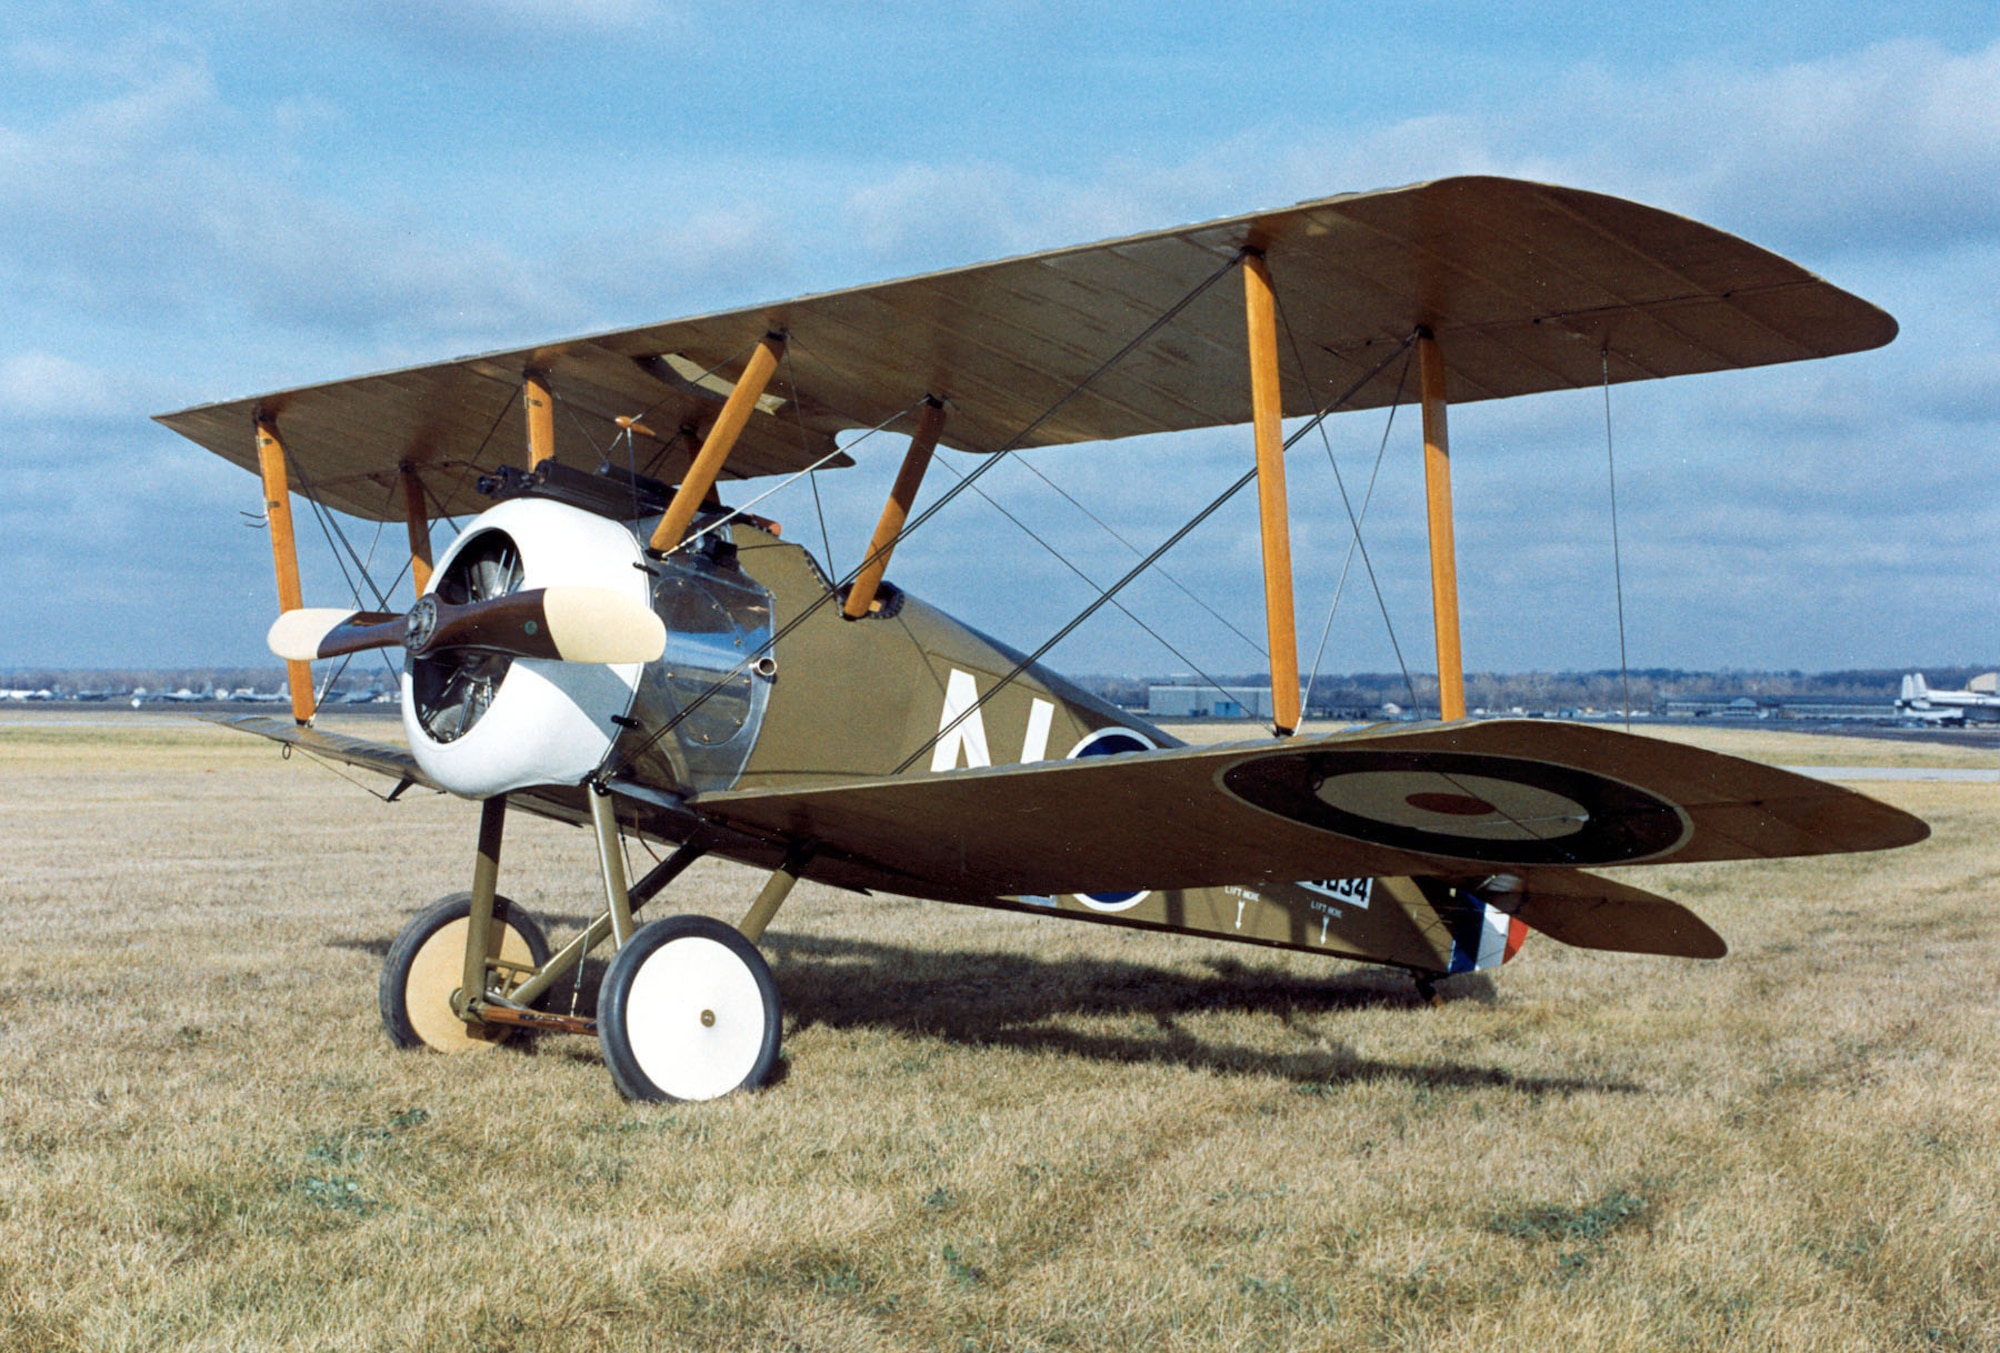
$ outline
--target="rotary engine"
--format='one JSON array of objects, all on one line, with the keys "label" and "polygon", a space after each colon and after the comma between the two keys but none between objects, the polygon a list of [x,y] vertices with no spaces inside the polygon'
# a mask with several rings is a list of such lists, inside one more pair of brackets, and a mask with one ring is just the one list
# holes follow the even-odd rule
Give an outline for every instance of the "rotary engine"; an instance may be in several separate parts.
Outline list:
[{"label": "rotary engine", "polygon": [[[401,682],[403,722],[410,749],[425,773],[453,794],[483,798],[536,784],[577,784],[600,767],[622,730],[616,721],[628,715],[646,665],[523,657],[468,645],[421,651],[418,631],[425,623],[425,602],[457,608],[539,589],[586,588],[611,592],[651,609],[649,578],[638,539],[619,522],[546,499],[517,498],[480,513],[440,557],[427,595],[410,617],[411,653]],[[523,628],[531,638],[538,626],[530,619]]]}]

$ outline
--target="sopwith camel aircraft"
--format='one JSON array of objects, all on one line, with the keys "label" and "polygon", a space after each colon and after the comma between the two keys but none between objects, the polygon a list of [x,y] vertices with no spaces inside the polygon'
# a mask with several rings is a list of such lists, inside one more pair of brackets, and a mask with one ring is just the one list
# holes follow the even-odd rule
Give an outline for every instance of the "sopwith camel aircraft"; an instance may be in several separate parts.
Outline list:
[{"label": "sopwith camel aircraft", "polygon": [[[595,1034],[618,1090],[636,1100],[702,1100],[765,1081],[779,1054],[780,998],[757,944],[795,881],[1205,936],[1400,967],[1420,983],[1507,962],[1532,930],[1582,947],[1714,959],[1724,942],[1687,908],[1592,869],[1874,850],[1922,840],[1922,821],[1846,789],[1721,755],[1595,726],[1465,718],[1451,524],[1446,398],[1463,402],[1832,356],[1890,342],[1891,317],[1760,247],[1664,211],[1590,192],[1497,178],[1461,178],[1378,191],[733,311],[192,408],[160,421],[262,477],[281,605],[269,642],[288,663],[293,718],[236,718],[232,725],[396,780],[481,801],[470,889],[420,914],[392,944],[379,986],[382,1016],[395,1043],[451,1051],[486,1047],[523,1028]],[[884,579],[894,547],[990,467],[1023,449],[1248,422],[1242,487],[1257,485],[1275,737],[1193,748],[1045,669],[1038,658],[983,634]],[[1423,414],[1441,720],[1302,735],[1282,419],[1398,404],[1410,366]],[[766,519],[722,505],[716,484],[853,464],[841,433],[906,432],[908,448],[862,565],[838,581]],[[406,612],[304,609],[290,515],[295,488],[318,510],[407,525],[417,603]],[[557,953],[530,914],[497,891],[508,807],[593,828],[604,896],[595,920]],[[401,647],[404,748],[316,730],[312,661]],[[707,852],[770,872],[740,921],[635,914]],[[555,986],[605,942],[614,947],[591,1013],[548,1008]],[[911,515],[937,446],[986,457],[918,514]],[[649,874],[627,882],[627,837],[673,847]],[[432,565],[432,523],[472,515]]]}]

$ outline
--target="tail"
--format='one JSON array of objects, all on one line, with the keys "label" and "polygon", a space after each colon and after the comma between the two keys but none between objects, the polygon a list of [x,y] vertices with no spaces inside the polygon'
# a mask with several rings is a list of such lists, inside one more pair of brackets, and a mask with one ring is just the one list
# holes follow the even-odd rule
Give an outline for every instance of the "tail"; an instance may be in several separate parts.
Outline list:
[{"label": "tail", "polygon": [[1529,933],[1527,924],[1469,891],[1459,894],[1464,905],[1448,919],[1453,948],[1448,972],[1453,974],[1498,968],[1516,956]]}]

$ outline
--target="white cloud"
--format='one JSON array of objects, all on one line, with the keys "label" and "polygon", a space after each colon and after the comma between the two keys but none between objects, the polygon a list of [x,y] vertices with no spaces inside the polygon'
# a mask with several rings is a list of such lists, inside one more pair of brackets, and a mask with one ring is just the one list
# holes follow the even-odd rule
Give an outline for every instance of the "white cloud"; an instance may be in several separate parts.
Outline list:
[{"label": "white cloud", "polygon": [[[115,381],[105,372],[61,356],[38,350],[0,358],[0,417],[20,417],[100,415],[114,402]],[[121,406],[129,401],[116,400]]]}]

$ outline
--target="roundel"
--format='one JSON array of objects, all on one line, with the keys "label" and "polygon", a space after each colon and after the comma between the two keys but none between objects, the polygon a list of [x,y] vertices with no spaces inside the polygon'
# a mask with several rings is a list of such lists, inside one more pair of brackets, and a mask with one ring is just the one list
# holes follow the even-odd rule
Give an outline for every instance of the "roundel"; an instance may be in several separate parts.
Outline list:
[{"label": "roundel", "polygon": [[[1157,746],[1150,739],[1134,731],[1110,725],[1086,735],[1068,754],[1067,759],[1151,750]],[[1081,904],[1095,911],[1113,913],[1130,909],[1150,895],[1150,890],[1131,891],[1074,895]]]},{"label": "roundel", "polygon": [[1527,865],[1607,865],[1657,856],[1681,845],[1690,827],[1677,807],[1635,787],[1581,769],[1541,762],[1469,753],[1328,750],[1261,757],[1232,766],[1222,777],[1223,787],[1250,804],[1283,817],[1358,840],[1419,853],[1485,862]]}]

